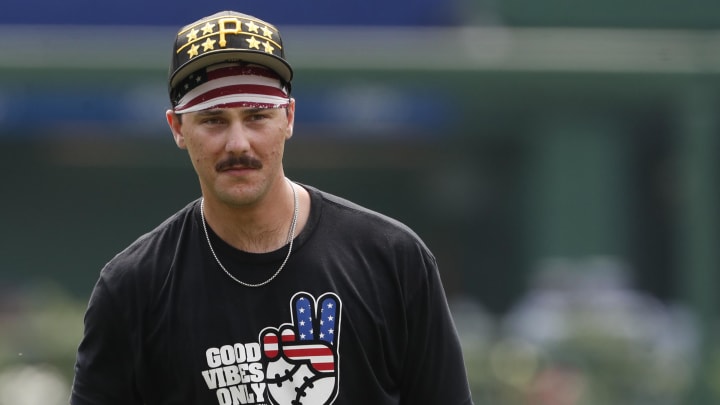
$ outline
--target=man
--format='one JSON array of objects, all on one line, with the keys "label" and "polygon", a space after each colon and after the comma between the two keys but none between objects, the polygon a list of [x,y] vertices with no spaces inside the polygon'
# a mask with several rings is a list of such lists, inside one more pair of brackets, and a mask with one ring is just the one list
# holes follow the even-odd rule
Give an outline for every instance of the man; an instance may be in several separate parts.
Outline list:
[{"label": "man", "polygon": [[169,86],[172,108],[165,113],[177,146],[187,151],[199,179],[202,195],[113,258],[102,270],[86,310],[84,338],[79,346],[71,401],[72,405],[259,404],[472,404],[460,348],[433,255],[411,230],[394,220],[285,177],[282,160],[285,142],[292,136],[296,104],[289,92],[293,71],[285,59],[281,36],[273,25],[237,12],[220,12],[182,28],[176,38],[170,72]]}]

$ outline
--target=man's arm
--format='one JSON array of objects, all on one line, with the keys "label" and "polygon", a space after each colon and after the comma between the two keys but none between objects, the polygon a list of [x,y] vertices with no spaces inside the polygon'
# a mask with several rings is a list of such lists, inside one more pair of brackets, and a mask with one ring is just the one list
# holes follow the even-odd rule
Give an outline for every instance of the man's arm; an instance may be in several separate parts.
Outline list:
[{"label": "man's arm", "polygon": [[436,263],[434,258],[429,253],[424,257],[418,277],[425,277],[407,303],[408,335],[408,346],[402,379],[402,403],[413,404],[460,405],[469,405],[473,403],[458,335],[451,315]]},{"label": "man's arm", "polygon": [[125,405],[142,404],[135,386],[134,360],[136,355],[132,347],[126,318],[118,308],[122,308],[115,301],[101,277],[93,290],[84,319],[85,331],[77,353],[74,379],[70,401],[71,405]]}]

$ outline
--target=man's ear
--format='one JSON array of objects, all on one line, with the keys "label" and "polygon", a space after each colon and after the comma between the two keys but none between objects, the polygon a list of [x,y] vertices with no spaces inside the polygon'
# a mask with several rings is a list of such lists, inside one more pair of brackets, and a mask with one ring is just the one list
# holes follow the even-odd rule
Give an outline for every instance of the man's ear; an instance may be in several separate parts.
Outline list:
[{"label": "man's ear", "polygon": [[286,138],[286,140],[292,137],[293,133],[295,113],[295,99],[291,98],[289,103],[287,107],[286,106],[286,111],[288,123]]},{"label": "man's ear", "polygon": [[186,149],[186,144],[181,130],[182,124],[182,120],[180,115],[175,113],[173,110],[168,109],[166,112],[166,118],[169,126],[172,132],[176,145],[181,149]]}]

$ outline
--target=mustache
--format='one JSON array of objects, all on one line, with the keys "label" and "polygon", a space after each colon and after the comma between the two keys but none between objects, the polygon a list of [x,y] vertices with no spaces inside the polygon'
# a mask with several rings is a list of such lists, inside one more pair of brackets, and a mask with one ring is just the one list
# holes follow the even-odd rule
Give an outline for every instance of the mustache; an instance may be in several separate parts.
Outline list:
[{"label": "mustache", "polygon": [[253,169],[261,169],[263,166],[261,161],[252,157],[245,155],[241,155],[239,156],[232,156],[228,158],[217,163],[215,167],[216,171],[222,171],[234,167],[243,167]]}]

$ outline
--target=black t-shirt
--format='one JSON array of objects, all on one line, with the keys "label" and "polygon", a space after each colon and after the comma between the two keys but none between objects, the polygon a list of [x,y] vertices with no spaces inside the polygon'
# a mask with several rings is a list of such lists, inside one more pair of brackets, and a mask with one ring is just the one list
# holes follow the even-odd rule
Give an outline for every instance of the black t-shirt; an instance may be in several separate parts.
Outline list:
[{"label": "black t-shirt", "polygon": [[[308,223],[294,241],[293,252],[285,268],[266,286],[255,288],[241,286],[221,270],[212,255],[202,229],[198,199],[123,250],[104,267],[90,299],[85,318],[85,334],[78,351],[71,403],[75,405],[266,404],[472,404],[461,351],[433,255],[413,232],[399,222],[305,185],[312,197]],[[267,254],[253,254],[236,250],[211,233],[212,244],[223,265],[238,279],[254,284],[265,280],[275,272],[287,253],[287,247]]]}]

